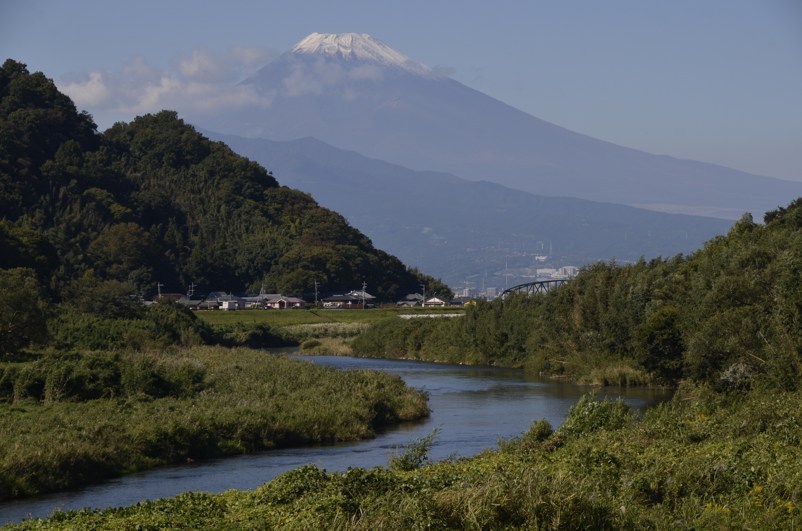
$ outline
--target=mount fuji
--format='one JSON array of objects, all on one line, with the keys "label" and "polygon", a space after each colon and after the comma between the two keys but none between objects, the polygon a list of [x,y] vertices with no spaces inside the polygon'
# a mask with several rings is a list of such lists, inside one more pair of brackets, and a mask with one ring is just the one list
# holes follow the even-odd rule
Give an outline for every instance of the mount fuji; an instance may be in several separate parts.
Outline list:
[{"label": "mount fuji", "polygon": [[538,195],[574,197],[671,212],[693,213],[735,220],[747,210],[759,216],[802,195],[802,183],[754,175],[721,166],[646,153],[573,132],[537,118],[468,87],[364,34],[312,34],[241,83],[250,85],[270,104],[187,117],[204,129],[220,133],[282,141],[313,137],[340,148],[414,169],[450,173],[469,180],[485,180]]}]

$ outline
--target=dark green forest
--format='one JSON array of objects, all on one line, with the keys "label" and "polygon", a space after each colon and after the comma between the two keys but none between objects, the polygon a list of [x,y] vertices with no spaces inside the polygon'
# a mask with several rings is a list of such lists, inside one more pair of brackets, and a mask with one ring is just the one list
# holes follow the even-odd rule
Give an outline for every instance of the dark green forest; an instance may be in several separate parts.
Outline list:
[{"label": "dark green forest", "polygon": [[[91,316],[140,319],[143,313],[131,299],[154,294],[158,282],[165,292],[185,292],[191,283],[200,291],[309,293],[316,282],[325,291],[358,289],[365,281],[370,292],[387,301],[418,290],[421,283],[448,291],[440,282],[405,266],[398,259],[378,249],[339,214],[320,207],[309,195],[279,185],[271,172],[231,151],[225,144],[208,140],[170,111],[138,117],[130,123],[119,123],[100,134],[90,115],[80,111],[43,73],[30,73],[25,66],[9,58],[0,69],[0,281],[5,297],[0,306],[0,332],[5,341],[14,341],[14,348],[44,337],[46,316],[57,302],[61,319],[70,312]],[[0,351],[14,350],[5,345]]]},{"label": "dark green forest", "polygon": [[694,254],[628,264],[598,263],[585,267],[573,281],[546,294],[533,296],[520,295],[467,307],[465,319],[439,320],[390,320],[375,325],[355,341],[352,348],[361,355],[410,357],[433,360],[523,367],[537,374],[599,384],[659,384],[673,386],[684,379],[710,383],[719,388],[746,388],[758,385],[787,390],[797,389],[802,373],[802,198],[765,215],[765,224],[756,224],[748,213],[725,235],[715,238]]}]

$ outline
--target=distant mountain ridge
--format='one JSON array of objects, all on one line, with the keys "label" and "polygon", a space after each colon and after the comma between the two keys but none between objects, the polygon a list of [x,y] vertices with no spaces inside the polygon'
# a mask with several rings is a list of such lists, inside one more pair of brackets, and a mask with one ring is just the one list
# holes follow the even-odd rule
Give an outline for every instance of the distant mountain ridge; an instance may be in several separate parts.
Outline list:
[{"label": "distant mountain ridge", "polygon": [[427,68],[365,34],[313,34],[242,82],[251,85],[272,105],[191,116],[192,121],[205,129],[242,136],[284,140],[313,137],[332,145],[413,169],[446,172],[468,179],[489,181],[540,195],[562,196],[632,205],[658,210],[705,214],[734,220],[747,210],[758,216],[802,194],[802,183],[758,176],[716,165],[645,153],[574,132],[529,115]]},{"label": "distant mountain ridge", "polygon": [[713,236],[726,232],[731,222],[719,219],[659,213],[630,207],[571,198],[537,196],[488,182],[469,181],[444,173],[416,171],[340,149],[311,138],[288,141],[272,141],[218,134],[205,131],[206,135],[224,142],[237,152],[258,162],[273,171],[284,183],[312,194],[320,204],[340,212],[379,247],[387,249],[404,261],[440,277],[452,286],[458,286],[472,277],[477,287],[527,281],[524,270],[538,267],[532,255],[549,255],[551,264],[583,264],[598,260],[627,261],[692,252]]}]

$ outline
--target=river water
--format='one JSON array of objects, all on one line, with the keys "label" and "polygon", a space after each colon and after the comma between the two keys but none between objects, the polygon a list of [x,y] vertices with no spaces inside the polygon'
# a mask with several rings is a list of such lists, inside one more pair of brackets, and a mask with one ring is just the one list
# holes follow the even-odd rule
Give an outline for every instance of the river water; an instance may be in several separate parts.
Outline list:
[{"label": "river water", "polygon": [[[146,499],[168,498],[187,491],[220,492],[231,489],[254,489],[285,471],[311,463],[329,471],[341,471],[351,467],[372,467],[386,465],[391,457],[402,452],[405,445],[438,430],[429,456],[436,460],[450,457],[474,455],[487,448],[495,448],[500,438],[508,438],[523,434],[534,420],[545,419],[554,427],[559,426],[570,408],[589,388],[563,383],[526,378],[519,370],[434,364],[423,362],[324,356],[302,356],[306,360],[343,369],[377,369],[400,375],[409,386],[427,391],[432,412],[429,419],[392,428],[371,440],[331,446],[274,450],[257,454],[230,457],[144,472],[114,479],[79,489],[8,502],[0,502],[0,525],[17,522],[28,517],[45,517],[57,510],[68,510],[86,507],[101,508],[131,505]],[[669,398],[668,392],[642,389],[600,389],[599,396],[620,397],[638,410]]]}]

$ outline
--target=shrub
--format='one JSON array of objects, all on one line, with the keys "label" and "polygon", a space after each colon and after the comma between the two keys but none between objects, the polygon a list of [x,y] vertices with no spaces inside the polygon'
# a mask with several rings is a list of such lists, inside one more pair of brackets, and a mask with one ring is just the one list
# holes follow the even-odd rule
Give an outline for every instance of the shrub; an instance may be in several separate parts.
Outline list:
[{"label": "shrub", "polygon": [[427,436],[416,440],[409,443],[402,454],[391,457],[389,464],[390,469],[402,471],[410,471],[418,469],[430,462],[429,457],[429,453],[439,430],[435,429]]},{"label": "shrub", "polygon": [[599,430],[612,430],[620,428],[632,419],[631,408],[620,399],[613,401],[605,399],[600,401],[596,399],[595,394],[588,394],[581,397],[579,401],[572,407],[563,423],[556,433],[563,438],[573,438]]},{"label": "shrub", "polygon": [[107,352],[89,352],[91,353],[47,354],[33,362],[2,365],[0,369],[0,401],[9,402],[27,399],[49,402],[78,402],[129,395],[145,395],[153,397],[191,397],[204,388],[206,371],[204,365],[189,359],[156,358],[151,355],[133,354],[125,356]]},{"label": "shrub", "polygon": [[215,326],[213,330],[213,342],[222,345],[231,347],[244,346],[252,348],[268,348],[286,346],[294,344],[285,338],[282,334],[274,332],[272,328],[266,324],[251,324],[239,322],[232,324]]}]

